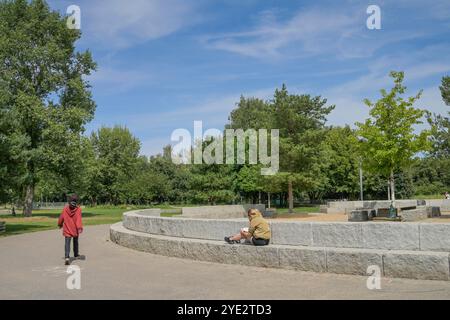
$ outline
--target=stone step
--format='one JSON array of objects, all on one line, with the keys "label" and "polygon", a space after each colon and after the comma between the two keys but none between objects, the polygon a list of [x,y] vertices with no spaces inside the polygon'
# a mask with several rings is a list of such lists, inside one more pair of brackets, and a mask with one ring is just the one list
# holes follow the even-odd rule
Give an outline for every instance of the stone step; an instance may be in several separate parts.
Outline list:
[{"label": "stone step", "polygon": [[165,256],[227,264],[238,264],[250,266],[292,269],[306,271],[358,275],[367,275],[367,271],[370,266],[378,266],[381,273],[384,277],[436,280],[450,280],[449,269],[449,252],[363,249],[356,249],[329,247],[322,247],[278,245],[271,245],[264,247],[255,247],[251,245],[230,245],[222,241],[186,238],[150,234],[126,229],[121,222],[111,226],[110,237],[113,242],[122,246],[141,251]]}]

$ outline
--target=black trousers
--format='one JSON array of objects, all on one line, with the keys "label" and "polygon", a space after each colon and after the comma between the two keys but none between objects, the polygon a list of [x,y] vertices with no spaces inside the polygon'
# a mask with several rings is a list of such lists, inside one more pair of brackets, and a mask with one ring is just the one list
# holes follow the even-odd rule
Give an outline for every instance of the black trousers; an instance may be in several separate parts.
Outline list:
[{"label": "black trousers", "polygon": [[[70,255],[71,241],[72,238],[68,237],[65,237],[65,258],[69,258]],[[76,258],[79,254],[79,248],[78,237],[74,237],[73,240],[73,247],[74,255]]]},{"label": "black trousers", "polygon": [[252,238],[252,243],[256,246],[265,246],[269,245],[270,241],[270,240],[256,238]]}]

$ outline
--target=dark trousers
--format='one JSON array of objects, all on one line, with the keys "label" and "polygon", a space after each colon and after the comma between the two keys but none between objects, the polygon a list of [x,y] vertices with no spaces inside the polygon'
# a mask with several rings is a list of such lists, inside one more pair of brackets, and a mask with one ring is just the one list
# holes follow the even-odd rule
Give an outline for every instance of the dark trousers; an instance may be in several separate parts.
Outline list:
[{"label": "dark trousers", "polygon": [[265,246],[269,245],[270,241],[270,240],[256,238],[252,238],[252,243],[256,246]]},{"label": "dark trousers", "polygon": [[[69,258],[70,254],[71,240],[73,238],[67,237],[65,237],[65,258]],[[79,254],[79,248],[78,237],[74,237],[73,240],[73,247],[74,255],[76,258]]]}]

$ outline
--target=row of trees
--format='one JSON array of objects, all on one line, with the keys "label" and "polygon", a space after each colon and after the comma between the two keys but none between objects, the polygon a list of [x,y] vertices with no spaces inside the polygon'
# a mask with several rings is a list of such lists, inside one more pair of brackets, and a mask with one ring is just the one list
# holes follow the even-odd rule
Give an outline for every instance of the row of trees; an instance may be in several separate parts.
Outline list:
[{"label": "row of trees", "polygon": [[[442,193],[450,187],[448,119],[440,115],[434,115],[413,107],[420,94],[410,98],[401,98],[406,89],[402,85],[403,73],[392,73],[394,87],[388,92],[382,89],[382,98],[375,103],[367,102],[371,116],[365,123],[357,124],[357,128],[326,126],[326,117],[333,107],[320,97],[289,94],[285,86],[275,92],[274,98],[269,101],[242,97],[235,109],[230,115],[230,123],[226,128],[243,129],[276,128],[280,130],[280,172],[273,176],[261,176],[259,165],[206,165],[177,165],[172,162],[170,145],[161,155],[148,158],[140,155],[140,141],[125,127],[102,128],[90,136],[81,138],[81,148],[73,156],[78,158],[68,175],[61,175],[46,171],[40,176],[36,191],[38,196],[46,200],[63,200],[66,193],[76,192],[92,204],[102,203],[117,204],[128,203],[141,205],[161,202],[214,204],[246,201],[255,202],[272,200],[281,205],[293,205],[293,198],[305,201],[320,201],[326,199],[358,199],[360,190],[359,169],[362,162],[364,171],[364,192],[367,199],[377,199],[391,197],[409,198],[415,194],[433,194]],[[419,131],[414,126],[420,123],[427,118],[431,129]],[[448,94],[447,76],[441,89],[444,98]]]},{"label": "row of trees", "polygon": [[[7,0],[0,3],[0,202],[23,202],[25,215],[30,217],[35,196],[43,200],[64,202],[66,194],[76,192],[87,202],[116,204],[123,203],[146,204],[155,202],[200,203],[228,203],[245,200],[255,202],[270,198],[293,209],[294,198],[311,201],[333,198],[357,199],[359,194],[359,164],[364,164],[364,190],[367,198],[386,198],[388,181],[390,197],[407,197],[415,193],[442,192],[450,186],[449,168],[449,118],[442,115],[435,115],[414,107],[421,94],[404,99],[403,72],[393,72],[394,87],[390,91],[382,90],[380,99],[376,102],[365,101],[370,109],[370,118],[363,123],[356,124],[356,128],[327,126],[327,117],[335,107],[319,96],[290,94],[285,86],[275,92],[273,99],[269,101],[243,96],[230,116],[229,129],[280,129],[280,170],[275,176],[261,176],[259,165],[175,165],[171,160],[170,147],[166,148],[162,155],[148,158],[140,155],[140,142],[125,127],[102,128],[88,137],[84,135],[85,126],[94,116],[95,106],[86,77],[97,68],[89,52],[76,52],[75,43],[80,37],[80,31],[66,28],[66,18],[51,10],[44,0]],[[441,89],[444,101],[449,104],[450,78],[444,77]],[[417,127],[426,117],[431,129],[419,131]]]}]

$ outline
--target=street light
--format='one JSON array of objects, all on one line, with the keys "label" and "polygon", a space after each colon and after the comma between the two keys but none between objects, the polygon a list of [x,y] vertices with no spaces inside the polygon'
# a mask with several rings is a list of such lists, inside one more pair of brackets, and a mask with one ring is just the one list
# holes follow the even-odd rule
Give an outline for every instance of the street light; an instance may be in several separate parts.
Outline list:
[{"label": "street light", "polygon": [[[362,162],[362,158],[360,155],[359,160],[359,166],[360,184],[360,198],[362,202],[364,200],[363,189],[363,177]],[[365,137],[357,136],[358,140],[360,143],[364,143],[368,142],[368,139],[364,138]]]}]

